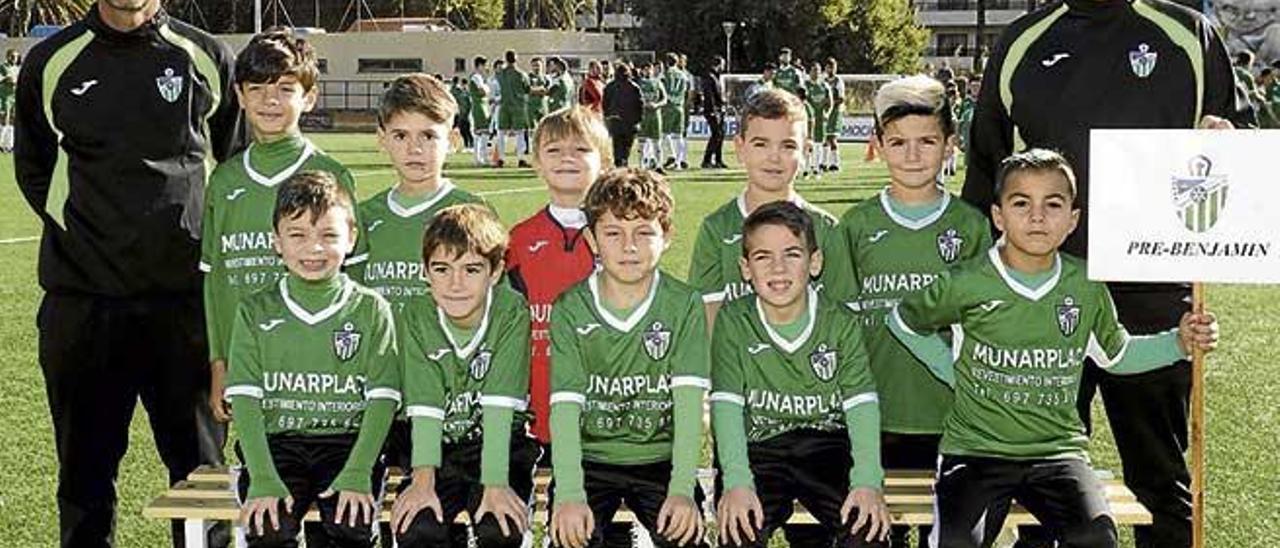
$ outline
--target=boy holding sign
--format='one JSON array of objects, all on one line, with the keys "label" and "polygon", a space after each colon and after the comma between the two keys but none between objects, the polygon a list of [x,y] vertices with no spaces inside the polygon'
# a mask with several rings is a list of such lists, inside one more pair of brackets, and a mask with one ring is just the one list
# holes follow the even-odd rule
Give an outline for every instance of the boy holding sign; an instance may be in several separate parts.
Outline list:
[{"label": "boy holding sign", "polygon": [[[1116,546],[1116,532],[1101,485],[1088,464],[1086,432],[1075,407],[1081,373],[1086,357],[1113,374],[1138,374],[1185,358],[1195,347],[1207,351],[1217,347],[1217,328],[1213,314],[1184,314],[1177,329],[1150,336],[1130,336],[1116,319],[1115,308],[1105,285],[1087,280],[1083,261],[1058,253],[1059,247],[1078,222],[1079,210],[1073,207],[1076,177],[1067,162],[1055,152],[1032,150],[1005,159],[996,178],[997,203],[991,207],[993,220],[1004,236],[985,259],[972,260],[942,276],[923,292],[906,298],[890,315],[890,330],[940,378],[956,388],[956,400],[944,426],[936,491],[934,546],[981,546],[988,542],[978,524],[986,517],[988,531],[1005,518],[996,508],[1008,508],[1010,499],[1017,499],[1065,546]],[[935,337],[916,336],[947,326],[953,329],[954,352]]]}]

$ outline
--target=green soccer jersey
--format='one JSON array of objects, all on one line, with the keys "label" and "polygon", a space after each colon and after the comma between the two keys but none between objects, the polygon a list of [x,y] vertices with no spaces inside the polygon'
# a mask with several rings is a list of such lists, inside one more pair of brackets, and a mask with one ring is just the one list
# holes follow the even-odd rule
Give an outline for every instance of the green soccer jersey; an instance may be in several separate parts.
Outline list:
[{"label": "green soccer jersey", "polygon": [[832,92],[828,85],[820,79],[808,80],[803,86],[806,91],[807,103],[812,106],[814,112],[814,116],[810,118],[810,122],[815,122],[820,126],[824,126],[826,118],[830,111],[832,103]]},{"label": "green soccer jersey", "polygon": [[903,298],[920,292],[943,272],[960,262],[982,255],[991,245],[988,222],[976,209],[944,192],[936,209],[925,217],[913,219],[897,212],[886,188],[876,199],[863,201],[848,210],[840,220],[840,241],[824,278],[829,281],[839,278],[853,290],[849,307],[860,314],[863,321],[871,364],[880,396],[883,430],[890,432],[915,434],[940,432],[953,398],[951,389],[937,379],[894,339],[884,322],[889,311]]},{"label": "green soccer jersey", "polygon": [[502,108],[511,108],[524,107],[527,103],[531,86],[529,74],[517,67],[510,66],[503,69],[498,75],[498,79],[500,90],[500,104]]},{"label": "green soccer jersey", "polygon": [[667,103],[668,99],[665,89],[658,78],[647,78],[641,78],[638,82],[638,86],[640,90],[644,111],[646,115],[655,112]]},{"label": "green soccer jersey", "polygon": [[683,107],[691,85],[691,78],[689,74],[683,70],[678,68],[670,68],[665,71],[662,77],[661,81],[667,96],[669,106],[678,107]]},{"label": "green soccer jersey", "polygon": [[414,297],[402,315],[405,411],[409,417],[431,417],[443,421],[443,438],[446,443],[470,442],[481,439],[482,408],[497,407],[515,410],[516,427],[527,422],[530,339],[530,317],[526,300],[504,283],[492,287],[486,302],[483,318],[469,340],[457,340],[449,320],[431,297]]},{"label": "green soccer jersey", "polygon": [[232,331],[226,397],[249,397],[260,401],[266,434],[319,435],[358,433],[364,409],[373,399],[400,401],[399,360],[394,323],[388,303],[376,294],[341,274],[333,281],[332,296],[319,304],[304,302],[322,290],[289,276],[245,298],[240,304]]},{"label": "green soccer jersey", "polygon": [[467,86],[461,83],[457,83],[450,87],[451,94],[454,98],[458,108],[458,116],[469,116],[471,109],[471,95]]},{"label": "green soccer jersey", "polygon": [[0,95],[10,96],[15,93],[18,78],[20,71],[20,65],[7,62],[0,63]]},{"label": "green soccer jersey", "polygon": [[[699,292],[706,303],[729,301],[753,293],[751,285],[742,278],[738,260],[742,257],[742,225],[748,214],[744,193],[719,208],[703,220],[694,247],[688,279],[690,284]],[[837,221],[835,217],[795,195],[792,201],[806,210],[814,223],[819,246],[825,254],[830,254],[835,241]]]},{"label": "green soccer jersey", "polygon": [[1059,253],[1048,280],[1034,290],[1016,279],[1001,260],[998,248],[993,246],[986,255],[965,263],[939,277],[923,291],[909,296],[889,315],[894,328],[912,336],[950,327],[953,332],[955,402],[945,422],[940,451],[945,454],[1019,459],[1086,458],[1087,435],[1076,408],[1078,389],[1085,358],[1091,358],[1104,369],[1121,360],[1131,340],[1119,322],[1106,285],[1086,279],[1085,262]]},{"label": "green soccer jersey", "polygon": [[[273,247],[274,229],[272,222],[278,185],[299,171],[316,170],[332,173],[354,199],[356,192],[354,178],[346,168],[300,135],[265,144],[251,144],[247,149],[223,162],[213,172],[206,187],[200,268],[204,273],[204,302],[211,361],[226,359],[237,306],[242,298],[281,279],[287,273]],[[357,261],[357,254],[350,261]]]},{"label": "green soccer jersey", "polygon": [[688,386],[707,390],[710,386],[705,317],[697,293],[681,282],[658,271],[648,294],[626,317],[619,318],[602,305],[598,272],[566,291],[553,306],[551,324],[551,405],[566,402],[582,406],[580,428],[583,460],[624,465],[655,463],[673,458],[673,388]]},{"label": "green soccer jersey", "polygon": [[552,76],[548,84],[548,93],[549,111],[556,111],[574,104],[575,92],[574,82],[571,76],[567,73],[563,73],[558,76]]},{"label": "green soccer jersey", "polygon": [[774,74],[773,81],[774,85],[779,88],[795,94],[800,87],[804,84],[807,78],[802,70],[792,65],[787,65],[777,69]]},{"label": "green soccer jersey", "polygon": [[768,323],[757,297],[752,295],[727,304],[717,315],[712,342],[712,402],[727,401],[743,406],[747,442],[756,443],[799,429],[833,431],[845,428],[845,411],[862,404],[877,401],[876,387],[870,370],[861,330],[854,316],[839,303],[820,296],[810,288],[805,328],[795,339],[787,339]]},{"label": "green soccer jersey", "polygon": [[[530,124],[535,125],[547,114],[548,102],[547,94],[537,95],[530,93],[527,96],[527,110]],[[541,88],[545,91],[549,86],[551,81],[549,76],[542,74],[528,74],[531,88]]]},{"label": "green soccer jersey", "polygon": [[360,263],[352,272],[362,284],[375,291],[392,303],[398,315],[411,297],[427,295],[427,280],[422,258],[422,238],[426,226],[438,211],[449,206],[468,203],[484,203],[481,198],[454,186],[447,178],[431,197],[412,207],[405,207],[397,203],[393,188],[382,192],[361,203],[359,207],[363,228],[361,235],[366,242],[367,252],[363,257],[352,258]]}]

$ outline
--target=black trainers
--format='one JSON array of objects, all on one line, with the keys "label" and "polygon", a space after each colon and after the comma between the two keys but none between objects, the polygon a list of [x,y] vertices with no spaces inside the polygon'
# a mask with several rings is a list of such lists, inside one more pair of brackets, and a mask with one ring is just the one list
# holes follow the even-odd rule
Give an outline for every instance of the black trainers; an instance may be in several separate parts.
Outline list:
[{"label": "black trainers", "polygon": [[686,162],[682,161],[683,162],[679,162],[679,169],[682,170],[688,170],[690,165]]},{"label": "black trainers", "polygon": [[676,159],[673,157],[668,157],[662,165],[662,169],[670,169],[676,166]]},{"label": "black trainers", "polygon": [[532,167],[530,163],[525,160],[521,159],[518,163],[518,167],[521,168],[528,168]]}]

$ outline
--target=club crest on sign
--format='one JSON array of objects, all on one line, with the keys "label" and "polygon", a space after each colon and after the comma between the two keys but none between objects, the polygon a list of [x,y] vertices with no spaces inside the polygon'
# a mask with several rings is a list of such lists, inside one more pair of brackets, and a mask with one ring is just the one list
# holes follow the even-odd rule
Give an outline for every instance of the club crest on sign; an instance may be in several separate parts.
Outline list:
[{"label": "club crest on sign", "polygon": [[946,263],[952,263],[959,258],[960,250],[964,240],[954,228],[948,228],[937,236],[937,246],[940,257]]},{"label": "club crest on sign", "polygon": [[659,321],[655,321],[649,329],[643,333],[642,339],[645,352],[652,360],[660,360],[664,358],[668,352],[671,341],[671,331],[665,328],[663,324]]},{"label": "club crest on sign", "polygon": [[333,333],[333,346],[335,355],[339,360],[344,362],[349,360],[354,357],[358,350],[362,336],[360,332],[356,331],[353,323],[348,322],[343,325],[342,329]]},{"label": "club crest on sign", "polygon": [[1139,78],[1148,78],[1154,70],[1157,62],[1158,56],[1157,52],[1151,51],[1147,44],[1143,43],[1138,45],[1137,49],[1129,52],[1129,59],[1132,71]]},{"label": "club crest on sign", "polygon": [[472,379],[479,381],[483,380],[490,368],[492,356],[492,352],[487,348],[476,353],[471,359],[469,363],[469,373]]},{"label": "club crest on sign", "polygon": [[176,102],[182,93],[184,79],[181,75],[176,75],[174,69],[170,68],[166,68],[163,75],[156,78],[156,82],[160,95],[168,102],[172,103]]},{"label": "club crest on sign", "polygon": [[1070,296],[1066,296],[1061,304],[1057,306],[1057,320],[1059,328],[1063,335],[1069,337],[1075,332],[1079,324],[1081,312],[1080,306],[1075,304],[1074,299]]},{"label": "club crest on sign", "polygon": [[821,380],[825,382],[831,381],[834,377],[836,372],[838,361],[837,351],[824,343],[819,343],[810,356],[810,365],[816,376]]},{"label": "club crest on sign", "polygon": [[1172,179],[1173,202],[1178,216],[1185,228],[1196,233],[1206,232],[1218,222],[1225,207],[1228,188],[1227,176],[1212,173],[1213,161],[1205,155],[1197,155],[1188,162],[1188,176],[1174,175]]}]

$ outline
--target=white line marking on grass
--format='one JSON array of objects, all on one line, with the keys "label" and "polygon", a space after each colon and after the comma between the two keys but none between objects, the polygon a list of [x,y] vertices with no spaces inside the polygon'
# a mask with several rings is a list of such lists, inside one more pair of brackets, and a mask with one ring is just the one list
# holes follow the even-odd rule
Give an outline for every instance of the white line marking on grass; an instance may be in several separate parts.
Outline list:
[{"label": "white line marking on grass", "polygon": [[41,238],[38,236],[31,236],[29,237],[22,237],[16,238],[0,239],[0,245],[13,244],[27,243],[37,241]]},{"label": "white line marking on grass", "polygon": [[478,196],[487,196],[511,194],[538,191],[544,191],[548,187],[542,186],[535,187],[521,187],[517,188],[496,190],[474,192]]}]

